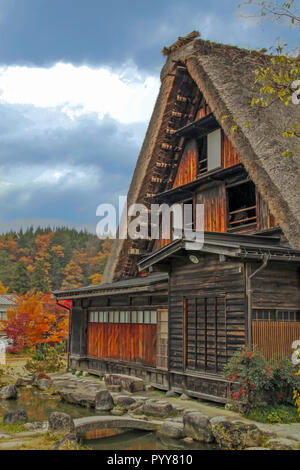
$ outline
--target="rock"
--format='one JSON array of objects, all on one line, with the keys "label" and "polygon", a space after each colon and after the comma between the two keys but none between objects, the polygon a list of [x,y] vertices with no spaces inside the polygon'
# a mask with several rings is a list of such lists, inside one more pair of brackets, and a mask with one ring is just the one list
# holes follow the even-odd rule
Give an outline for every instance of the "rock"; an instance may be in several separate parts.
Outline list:
[{"label": "rock", "polygon": [[14,384],[10,384],[10,385],[3,387],[0,391],[0,398],[3,399],[17,399],[18,393],[16,386]]},{"label": "rock", "polygon": [[143,412],[146,416],[147,415],[158,417],[168,417],[174,415],[176,412],[172,405],[166,401],[152,401],[150,400],[145,402],[142,406]]},{"label": "rock", "polygon": [[99,390],[97,391],[90,391],[82,389],[78,389],[77,386],[74,390],[72,389],[67,390],[69,389],[58,390],[58,393],[63,400],[69,403],[75,404],[86,407],[95,407],[95,402],[96,396],[99,392]]},{"label": "rock", "polygon": [[271,450],[299,450],[300,448],[299,442],[294,440],[281,438],[275,438],[270,440],[266,443],[266,447]]},{"label": "rock", "polygon": [[271,450],[264,447],[249,447],[244,449],[245,450],[252,450],[257,451],[264,450],[262,451],[267,450]]},{"label": "rock", "polygon": [[125,414],[126,412],[126,410],[122,408],[113,408],[110,413],[113,415],[117,416],[121,416]]},{"label": "rock", "polygon": [[121,385],[107,385],[107,390],[111,392],[121,392],[122,388]]},{"label": "rock", "polygon": [[133,409],[131,407],[131,405],[136,404],[136,400],[132,397],[127,395],[116,395],[118,396],[114,397],[114,403],[127,410],[129,409]]},{"label": "rock", "polygon": [[85,371],[82,372],[82,377],[88,377],[89,376],[89,372]]},{"label": "rock", "polygon": [[14,410],[6,412],[3,417],[3,423],[4,425],[13,424],[22,424],[27,422],[28,420],[28,416],[25,410],[23,409],[16,409],[18,410]]},{"label": "rock", "polygon": [[184,393],[182,394],[181,394],[179,398],[182,400],[190,400],[193,399]]},{"label": "rock", "polygon": [[159,435],[175,439],[181,439],[185,437],[184,427],[183,423],[166,421],[160,427],[157,432]]},{"label": "rock", "polygon": [[143,391],[145,387],[144,385],[144,381],[142,379],[135,377],[119,374],[105,374],[104,380],[105,380],[106,385],[120,385],[123,389],[128,391],[132,393],[134,392]]},{"label": "rock", "polygon": [[148,384],[146,385],[145,386],[145,391],[151,391],[155,390],[152,385]]},{"label": "rock", "polygon": [[42,378],[43,379],[39,379],[36,381],[36,385],[39,390],[45,391],[49,390],[52,386],[52,381],[48,379]]},{"label": "rock", "polygon": [[197,411],[193,410],[187,410],[183,413],[183,417],[184,431],[186,436],[190,437],[197,441],[202,442],[209,443],[214,441],[214,438],[211,427],[208,417]]},{"label": "rock", "polygon": [[10,435],[4,434],[0,434],[0,439],[9,439],[12,437]]},{"label": "rock", "polygon": [[133,402],[128,408],[128,410],[135,410],[140,408],[141,410],[144,402],[140,400],[136,400],[134,404]]},{"label": "rock", "polygon": [[20,387],[25,386],[32,385],[34,378],[34,376],[33,375],[29,375],[25,377],[19,377],[16,382],[15,385],[16,387]]},{"label": "rock", "polygon": [[43,427],[43,423],[37,422],[29,422],[24,424],[24,429],[29,431],[33,431],[39,429],[41,429]]},{"label": "rock", "polygon": [[182,440],[187,443],[191,443],[194,442],[193,438],[191,437],[186,437]]},{"label": "rock", "polygon": [[167,390],[166,397],[170,398],[174,397],[172,398],[176,398],[180,395],[179,394],[172,390],[169,390],[168,392]]},{"label": "rock", "polygon": [[97,393],[97,394],[95,398],[95,408],[100,411],[108,411],[112,410],[114,406],[114,402],[112,396],[108,390],[102,390]]},{"label": "rock", "polygon": [[65,413],[58,412],[54,412],[50,414],[49,421],[49,425],[48,429],[51,434],[59,434],[63,432],[65,433],[69,433],[74,431],[75,427],[74,422],[70,415],[69,415]]},{"label": "rock", "polygon": [[82,374],[82,372],[80,371],[76,371],[75,374],[76,377],[80,377]]},{"label": "rock", "polygon": [[77,438],[75,433],[71,432],[63,436],[58,440],[55,443],[52,448],[52,450],[58,450],[69,444],[72,448],[73,447],[77,444]]},{"label": "rock", "polygon": [[33,375],[33,380],[32,384],[36,386],[37,386],[38,381],[41,379],[46,379],[51,380],[51,379],[48,375],[43,372],[39,372],[34,374]]},{"label": "rock", "polygon": [[254,424],[249,424],[236,420],[232,421],[222,416],[216,416],[210,420],[212,431],[215,438],[220,447],[224,449],[243,449],[246,447],[259,447],[263,442],[265,437],[262,431]]}]

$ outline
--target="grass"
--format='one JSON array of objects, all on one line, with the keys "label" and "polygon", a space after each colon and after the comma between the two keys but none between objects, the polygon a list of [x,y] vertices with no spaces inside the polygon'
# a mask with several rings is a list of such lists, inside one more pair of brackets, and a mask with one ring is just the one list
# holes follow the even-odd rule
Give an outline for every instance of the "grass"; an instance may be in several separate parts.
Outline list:
[{"label": "grass", "polygon": [[279,405],[275,407],[258,407],[253,409],[246,414],[245,417],[251,420],[257,421],[262,423],[275,424],[280,424],[299,423],[300,419],[296,407],[292,406],[284,405]]},{"label": "grass", "polygon": [[7,434],[13,434],[25,431],[24,426],[24,424],[6,424],[8,425],[3,424],[3,419],[4,418],[0,417],[0,433]]}]

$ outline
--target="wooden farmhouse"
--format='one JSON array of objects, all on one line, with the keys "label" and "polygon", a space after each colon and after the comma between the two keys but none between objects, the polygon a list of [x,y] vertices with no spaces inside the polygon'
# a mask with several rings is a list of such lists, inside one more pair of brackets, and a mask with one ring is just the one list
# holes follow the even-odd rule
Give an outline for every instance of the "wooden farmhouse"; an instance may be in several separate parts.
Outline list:
[{"label": "wooden farmhouse", "polygon": [[97,374],[112,372],[143,377],[145,381],[162,390],[184,391],[192,396],[224,402],[229,387],[223,373],[223,368],[235,351],[244,344],[257,345],[267,358],[292,354],[292,341],[300,339],[300,170],[299,153],[287,158],[282,156],[288,145],[296,145],[282,138],[283,131],[299,119],[300,106],[277,104],[267,108],[251,107],[253,73],[263,54],[198,39],[196,34],[190,34],[164,50],[167,59],[161,73],[161,87],[134,172],[128,195],[128,205],[141,202],[150,209],[151,204],[204,204],[204,245],[181,238],[158,239],[116,239],[105,270],[102,284],[55,292],[57,299],[72,299],[69,357],[71,367]]}]

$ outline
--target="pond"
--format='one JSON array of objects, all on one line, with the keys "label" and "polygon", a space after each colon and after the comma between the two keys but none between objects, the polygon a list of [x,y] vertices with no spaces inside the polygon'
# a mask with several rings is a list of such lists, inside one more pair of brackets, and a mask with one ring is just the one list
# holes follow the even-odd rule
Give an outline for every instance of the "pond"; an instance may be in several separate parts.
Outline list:
[{"label": "pond", "polygon": [[[156,433],[129,429],[101,429],[94,431],[89,431],[82,440],[82,443],[92,449],[99,450],[189,450],[214,449],[215,447],[211,445],[206,445],[194,442],[185,442],[181,440],[174,440],[158,436]],[[51,413],[55,411],[68,413],[74,419],[99,414],[93,409],[74,405],[61,401],[57,396],[49,395],[34,388],[25,388],[20,391],[19,400],[0,400],[0,417],[7,411],[19,408],[24,408],[27,412],[30,421],[36,421],[43,422],[47,421]]]}]

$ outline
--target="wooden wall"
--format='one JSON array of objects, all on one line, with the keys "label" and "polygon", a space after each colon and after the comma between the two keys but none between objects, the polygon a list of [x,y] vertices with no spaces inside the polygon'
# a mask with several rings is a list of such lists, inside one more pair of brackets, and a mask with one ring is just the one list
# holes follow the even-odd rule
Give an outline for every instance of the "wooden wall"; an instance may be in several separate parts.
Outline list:
[{"label": "wooden wall", "polygon": [[[295,263],[288,263],[270,262],[265,269],[258,273],[251,281],[252,291],[252,308],[265,308],[300,309],[300,277],[299,266],[297,267]],[[259,263],[251,263],[251,273],[261,264]]]},{"label": "wooden wall", "polygon": [[157,325],[149,324],[151,325],[128,324],[92,323],[88,324],[88,356],[99,358],[119,360],[129,362],[136,362],[148,365],[156,366],[156,333]]},{"label": "wooden wall", "polygon": [[221,184],[211,187],[202,190],[196,194],[196,203],[200,204],[204,204],[204,230],[208,231],[227,232],[227,224],[226,201],[225,186],[223,182]]},{"label": "wooden wall", "polygon": [[221,134],[222,138],[222,146],[221,144],[222,153],[221,158],[223,168],[227,168],[236,164],[241,163],[240,158],[237,152],[228,138],[224,133],[223,130]]},{"label": "wooden wall", "polygon": [[[170,280],[170,311],[169,315],[170,327],[170,334],[169,338],[170,346],[170,369],[181,370],[190,368],[191,364],[187,363],[186,352],[195,350],[195,335],[185,333],[186,328],[192,326],[195,309],[191,308],[187,310],[188,322],[184,317],[184,302],[187,297],[191,303],[193,298],[200,304],[202,299],[212,296],[223,297],[223,304],[220,303],[220,314],[223,318],[220,326],[219,355],[224,357],[219,357],[219,365],[224,364],[224,359],[228,360],[238,347],[244,344],[246,339],[245,288],[243,264],[237,261],[225,262],[221,263],[218,258],[208,256],[195,265],[189,262],[182,266],[173,265]],[[214,370],[213,344],[211,344],[209,353],[211,365],[208,365],[207,370]],[[208,309],[208,323],[216,321],[212,307]],[[198,370],[204,370],[203,364],[199,363]]]},{"label": "wooden wall", "polygon": [[175,179],[173,184],[173,188],[189,183],[193,181],[197,178],[197,171],[198,153],[197,144],[195,140],[189,141],[184,150]]},{"label": "wooden wall", "polygon": [[266,230],[272,228],[278,227],[278,223],[276,219],[271,213],[269,209],[268,205],[261,195],[258,191],[256,191],[257,211],[257,230],[262,231],[262,230]]}]

